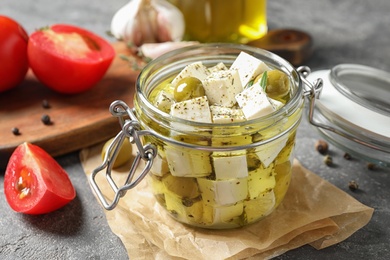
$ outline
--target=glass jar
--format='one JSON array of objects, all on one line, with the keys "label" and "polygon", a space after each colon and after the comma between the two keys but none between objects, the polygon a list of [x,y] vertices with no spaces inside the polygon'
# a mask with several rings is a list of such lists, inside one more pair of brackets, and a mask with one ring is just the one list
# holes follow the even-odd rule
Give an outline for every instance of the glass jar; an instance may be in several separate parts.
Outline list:
[{"label": "glass jar", "polygon": [[259,39],[267,33],[266,0],[167,0],[178,8],[183,14],[185,21],[186,28],[185,33],[184,40],[204,42],[222,42],[245,43],[252,40]]},{"label": "glass jar", "polygon": [[[139,162],[141,157],[147,162],[146,167],[135,181],[131,182],[133,176],[128,177],[129,181],[125,186],[118,189],[115,185],[111,185],[117,194],[111,205],[107,203],[94,182],[94,176],[106,166],[106,162],[92,173],[92,186],[106,209],[112,209],[126,190],[135,186],[146,175],[155,198],[170,215],[180,222],[199,227],[217,229],[234,228],[253,223],[272,213],[284,198],[290,183],[296,133],[301,118],[304,102],[303,77],[293,66],[283,59],[270,52],[248,46],[232,44],[199,44],[170,52],[150,62],[141,72],[136,83],[136,90],[133,110],[126,107],[123,102],[115,103],[111,106],[112,112],[130,116],[130,120],[123,119],[123,133],[130,136],[140,149],[139,158],[134,161]],[[154,106],[151,101],[156,89],[173,78],[188,64],[199,61],[208,67],[222,62],[229,67],[242,51],[264,61],[269,67],[278,69],[286,73],[290,82],[290,98],[282,108],[266,116],[243,122],[216,124],[195,122],[173,117]]]},{"label": "glass jar", "polygon": [[316,102],[315,110],[313,107],[310,122],[315,125],[321,136],[342,150],[356,157],[375,164],[385,167],[390,167],[390,73],[379,69],[359,64],[339,64],[331,68],[315,71],[307,78],[311,79],[318,78],[322,80],[323,84],[323,90],[320,97]]}]

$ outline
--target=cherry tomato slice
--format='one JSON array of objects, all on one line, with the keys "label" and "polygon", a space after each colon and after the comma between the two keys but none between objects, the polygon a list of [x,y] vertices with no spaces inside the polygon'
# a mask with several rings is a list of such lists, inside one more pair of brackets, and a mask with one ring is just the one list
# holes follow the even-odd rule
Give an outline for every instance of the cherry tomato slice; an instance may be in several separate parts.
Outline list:
[{"label": "cherry tomato slice", "polygon": [[70,25],[63,24],[60,24],[38,30],[31,34],[28,45],[28,55],[30,66],[35,75],[42,83],[56,91],[61,93],[70,94],[80,93],[92,88],[97,82],[101,80],[109,67],[115,55],[115,51],[109,42],[95,34],[82,28]]},{"label": "cherry tomato slice", "polygon": [[8,17],[4,16],[0,16],[0,92],[6,91],[15,87],[21,83],[25,77],[29,67],[28,63],[27,52],[28,35],[24,29],[19,23]]},{"label": "cherry tomato slice", "polygon": [[7,166],[4,178],[4,192],[9,205],[14,211],[29,214],[42,214],[54,211],[62,207],[75,198],[76,194],[74,187],[65,170],[45,151],[39,147],[26,142],[17,147],[11,156]]}]

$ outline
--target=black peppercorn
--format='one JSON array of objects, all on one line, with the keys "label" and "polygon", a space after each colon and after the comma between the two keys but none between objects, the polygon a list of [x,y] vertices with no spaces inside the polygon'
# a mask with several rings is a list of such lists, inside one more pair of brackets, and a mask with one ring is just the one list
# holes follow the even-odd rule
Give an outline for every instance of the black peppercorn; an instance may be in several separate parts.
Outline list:
[{"label": "black peppercorn", "polygon": [[333,164],[333,160],[331,156],[327,155],[324,157],[324,162],[327,166],[331,166]]},{"label": "black peppercorn", "polygon": [[14,135],[20,135],[20,132],[18,128],[17,127],[13,127],[11,130]]},{"label": "black peppercorn", "polygon": [[374,163],[369,163],[368,162],[367,167],[369,170],[374,170],[375,168],[376,167]]},{"label": "black peppercorn", "polygon": [[347,160],[351,160],[352,157],[351,156],[349,153],[345,153],[343,157],[343,158]]},{"label": "black peppercorn", "polygon": [[322,140],[318,140],[315,144],[315,149],[321,154],[325,155],[328,151],[328,143],[326,141]]},{"label": "black peppercorn", "polygon": [[46,109],[50,108],[50,105],[47,99],[44,99],[42,102],[42,107]]},{"label": "black peppercorn", "polygon": [[358,185],[356,181],[352,180],[350,181],[348,186],[351,191],[354,191],[358,189]]},{"label": "black peppercorn", "polygon": [[43,116],[42,114],[41,120],[45,125],[49,125],[51,124],[51,120],[49,116],[50,115],[45,114]]}]

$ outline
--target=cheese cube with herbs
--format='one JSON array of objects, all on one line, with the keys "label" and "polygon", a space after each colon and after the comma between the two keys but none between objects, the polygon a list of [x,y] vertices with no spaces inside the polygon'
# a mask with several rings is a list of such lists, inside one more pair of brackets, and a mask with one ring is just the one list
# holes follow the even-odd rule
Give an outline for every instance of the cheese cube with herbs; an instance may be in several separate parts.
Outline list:
[{"label": "cheese cube with herbs", "polygon": [[197,178],[197,180],[203,201],[207,205],[227,205],[234,204],[243,200],[247,198],[248,192],[247,178],[238,178],[223,180],[211,180],[207,178]]},{"label": "cheese cube with herbs", "polygon": [[164,91],[161,91],[156,98],[155,105],[158,108],[162,111],[169,113],[171,105],[174,103],[174,99],[172,94],[168,92]]},{"label": "cheese cube with herbs", "polygon": [[262,61],[244,52],[241,52],[235,60],[230,68],[231,69],[239,70],[238,71],[240,76],[241,84],[245,87],[251,80],[255,79],[255,77],[266,71],[270,70],[270,68]]},{"label": "cheese cube with herbs", "polygon": [[196,98],[172,104],[170,113],[171,115],[182,119],[199,122],[208,123],[212,123],[211,114],[208,100],[206,96],[202,97]]},{"label": "cheese cube with herbs", "polygon": [[270,102],[265,92],[258,82],[250,87],[246,89],[237,95],[236,94],[236,99],[244,114],[247,120],[258,118],[269,114],[275,111],[274,107]]},{"label": "cheese cube with herbs", "polygon": [[172,81],[172,85],[175,86],[177,85],[179,81],[187,77],[193,77],[197,78],[202,81],[202,80],[206,78],[210,73],[207,67],[202,64],[202,62],[195,62],[186,66]]},{"label": "cheese cube with herbs", "polygon": [[212,73],[224,70],[228,70],[228,68],[224,63],[220,62],[218,64],[214,66],[209,68],[208,70],[211,74]]},{"label": "cheese cube with herbs", "polygon": [[223,156],[215,157],[213,158],[213,162],[216,179],[219,180],[227,179],[242,178],[248,177],[248,166],[246,158],[246,155],[240,155],[226,154],[230,156]]},{"label": "cheese cube with herbs", "polygon": [[236,102],[235,96],[243,90],[238,72],[237,70],[220,70],[222,71],[215,72],[211,74],[202,81],[205,91],[211,105],[217,105],[227,107],[233,107]]},{"label": "cheese cube with herbs", "polygon": [[220,106],[211,105],[210,108],[213,122],[216,123],[220,124],[229,123],[242,122],[246,120],[246,119],[241,109],[231,108]]},{"label": "cheese cube with herbs", "polygon": [[[232,205],[224,206],[216,206],[204,205],[203,208],[203,222],[208,225],[222,226],[222,228],[224,224],[228,224],[233,223],[235,219],[240,217],[243,213],[243,207],[244,203],[243,202],[239,202]],[[239,218],[236,222],[236,223],[239,222]]]}]

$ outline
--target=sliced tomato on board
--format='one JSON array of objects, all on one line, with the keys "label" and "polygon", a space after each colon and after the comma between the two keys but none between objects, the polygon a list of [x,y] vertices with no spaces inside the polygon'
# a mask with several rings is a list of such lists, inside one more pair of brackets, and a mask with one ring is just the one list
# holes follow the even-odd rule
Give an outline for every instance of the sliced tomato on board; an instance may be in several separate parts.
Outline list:
[{"label": "sliced tomato on board", "polygon": [[4,178],[4,191],[7,201],[12,209],[18,212],[29,214],[42,214],[54,211],[62,207],[74,199],[76,195],[74,187],[66,172],[48,153],[38,146],[26,142],[17,147],[11,156],[7,166]]},{"label": "sliced tomato on board", "polygon": [[101,80],[109,67],[115,55],[115,51],[109,42],[97,35],[85,29],[76,26],[63,24],[59,24],[38,30],[31,34],[28,43],[28,55],[30,66],[35,75],[42,83],[56,91],[61,93],[72,94],[83,92],[93,87],[97,82]]},{"label": "sliced tomato on board", "polygon": [[6,91],[15,87],[21,83],[25,77],[28,70],[27,46],[28,40],[28,36],[25,30],[19,23],[8,17],[0,15],[0,92]]}]

